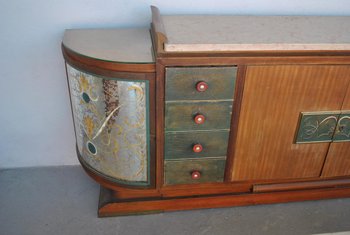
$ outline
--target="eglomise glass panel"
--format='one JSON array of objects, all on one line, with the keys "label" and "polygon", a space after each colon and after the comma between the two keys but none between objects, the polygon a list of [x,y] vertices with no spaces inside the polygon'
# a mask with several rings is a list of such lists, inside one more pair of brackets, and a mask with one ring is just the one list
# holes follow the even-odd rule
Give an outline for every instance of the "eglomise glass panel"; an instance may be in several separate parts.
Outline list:
[{"label": "eglomise glass panel", "polygon": [[149,85],[147,80],[129,80],[114,78],[108,78],[91,74],[78,70],[67,64],[67,70],[72,106],[77,144],[78,151],[80,155],[80,160],[86,166],[97,173],[115,182],[136,185],[148,185],[150,181],[149,170],[149,158],[150,154],[149,147],[149,132],[148,101],[149,97],[148,90]]}]

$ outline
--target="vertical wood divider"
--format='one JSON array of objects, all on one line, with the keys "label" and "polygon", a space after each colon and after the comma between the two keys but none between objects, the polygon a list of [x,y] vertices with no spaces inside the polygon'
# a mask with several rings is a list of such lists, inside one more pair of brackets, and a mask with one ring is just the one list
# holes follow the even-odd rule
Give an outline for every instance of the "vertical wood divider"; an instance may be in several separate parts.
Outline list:
[{"label": "vertical wood divider", "polygon": [[228,148],[224,180],[226,182],[231,182],[232,180],[232,176],[234,157],[234,152],[238,126],[239,121],[239,117],[243,94],[244,86],[244,79],[246,70],[246,66],[244,65],[239,65],[238,68],[236,80],[236,84],[234,94],[234,103],[232,112],[231,123],[230,134],[228,142]]}]

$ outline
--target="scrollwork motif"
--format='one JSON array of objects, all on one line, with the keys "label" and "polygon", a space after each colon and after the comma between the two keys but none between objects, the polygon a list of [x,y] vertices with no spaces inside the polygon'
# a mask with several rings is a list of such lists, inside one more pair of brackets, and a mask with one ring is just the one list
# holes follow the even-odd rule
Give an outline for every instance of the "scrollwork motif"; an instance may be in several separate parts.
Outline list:
[{"label": "scrollwork motif", "polygon": [[347,115],[344,114],[340,116],[337,126],[335,135],[334,136],[334,141],[350,141],[350,117],[347,113]]},{"label": "scrollwork motif", "polygon": [[322,114],[316,113],[314,114],[302,114],[301,120],[300,122],[299,129],[296,142],[299,143],[322,142],[331,142],[333,137],[334,133],[338,120],[338,114]]}]

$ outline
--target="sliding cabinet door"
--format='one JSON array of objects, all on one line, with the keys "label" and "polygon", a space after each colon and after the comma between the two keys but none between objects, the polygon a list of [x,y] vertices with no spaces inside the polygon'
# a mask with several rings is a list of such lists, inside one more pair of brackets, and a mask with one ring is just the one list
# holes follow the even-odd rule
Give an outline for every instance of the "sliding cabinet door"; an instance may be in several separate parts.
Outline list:
[{"label": "sliding cabinet door", "polygon": [[301,112],[332,111],[341,109],[350,79],[350,66],[334,65],[280,65],[276,66],[248,66],[246,73],[236,141],[232,171],[232,181],[243,180],[275,179],[319,177],[323,167],[330,144],[328,142],[295,144],[295,139]]}]

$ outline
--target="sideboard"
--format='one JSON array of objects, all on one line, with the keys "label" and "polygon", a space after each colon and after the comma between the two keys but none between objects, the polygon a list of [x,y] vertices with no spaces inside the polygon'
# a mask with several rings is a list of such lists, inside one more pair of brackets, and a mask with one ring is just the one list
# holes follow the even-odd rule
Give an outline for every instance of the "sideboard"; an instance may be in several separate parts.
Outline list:
[{"label": "sideboard", "polygon": [[161,15],[157,7],[153,7],[151,28],[125,29],[67,29],[61,46],[65,60],[77,144],[76,148],[79,161],[87,173],[101,185],[98,214],[102,217],[107,216],[153,213],[169,211],[334,198],[350,196],[350,17],[320,16],[269,16]]}]

